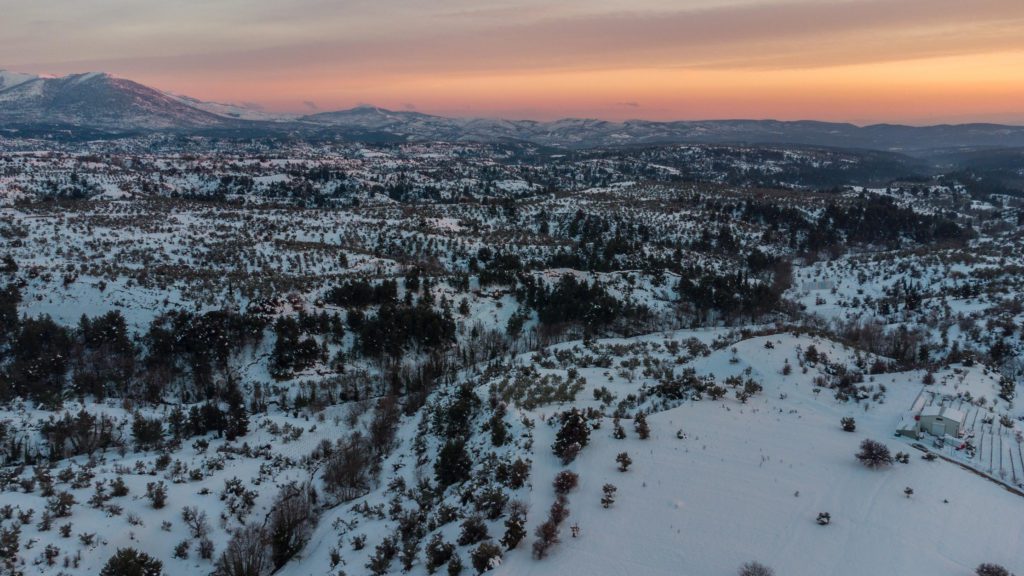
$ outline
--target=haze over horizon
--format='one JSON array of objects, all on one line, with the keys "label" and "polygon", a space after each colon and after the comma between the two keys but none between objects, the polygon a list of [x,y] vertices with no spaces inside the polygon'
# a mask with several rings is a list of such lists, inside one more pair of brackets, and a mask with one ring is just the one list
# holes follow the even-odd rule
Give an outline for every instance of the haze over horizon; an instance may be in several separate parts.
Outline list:
[{"label": "haze over horizon", "polygon": [[665,0],[572,0],[553,6],[538,0],[443,0],[426,5],[399,0],[330,2],[325,0],[300,0],[285,7],[268,0],[181,1],[171,5],[144,0],[54,1],[39,6],[0,0],[0,67],[23,72],[60,74],[101,70],[164,90],[212,101],[256,104],[270,111],[301,113],[349,108],[362,104],[451,116],[551,119],[576,116],[609,119],[690,120],[739,118],[912,124],[987,122],[1024,124],[1024,74],[1024,3],[1014,0],[906,0],[896,4],[879,0],[698,0],[682,3]]}]

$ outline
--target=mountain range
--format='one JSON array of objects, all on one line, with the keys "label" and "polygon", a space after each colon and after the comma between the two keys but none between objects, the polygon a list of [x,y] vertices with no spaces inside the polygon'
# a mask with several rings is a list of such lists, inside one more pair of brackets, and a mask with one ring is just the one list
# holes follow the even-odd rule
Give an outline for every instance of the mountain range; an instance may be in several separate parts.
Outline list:
[{"label": "mountain range", "polygon": [[662,122],[638,120],[618,122],[590,119],[565,119],[547,122],[477,118],[450,118],[409,111],[395,111],[369,106],[297,117],[265,113],[253,107],[214,103],[168,93],[104,73],[72,74],[61,78],[0,71],[0,129],[7,132],[84,131],[113,135],[155,131],[196,132],[226,130],[259,133],[327,133],[357,140],[404,140],[482,142],[523,142],[561,148],[683,143],[791,144],[898,151],[911,154],[928,150],[989,147],[1004,148],[1024,146],[1024,127],[993,124],[940,125],[921,127],[885,124],[865,126],[813,121],[738,120],[678,121]]}]

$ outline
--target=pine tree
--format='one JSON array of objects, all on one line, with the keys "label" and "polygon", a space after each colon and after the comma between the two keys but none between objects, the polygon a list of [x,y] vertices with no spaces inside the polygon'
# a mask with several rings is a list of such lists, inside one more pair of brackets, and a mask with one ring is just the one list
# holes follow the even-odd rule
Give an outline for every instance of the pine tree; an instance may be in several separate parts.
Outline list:
[{"label": "pine tree", "polygon": [[601,499],[601,503],[603,507],[607,509],[614,503],[617,490],[617,487],[610,483],[608,484],[604,484],[603,489],[603,495]]},{"label": "pine tree", "polygon": [[442,490],[453,484],[461,482],[468,479],[472,465],[463,440],[449,440],[441,450],[435,463],[435,476],[439,486]]},{"label": "pine tree", "polygon": [[226,417],[226,436],[229,441],[233,440],[248,433],[249,420],[245,405],[245,399],[237,383],[234,379],[229,377],[227,387],[224,394],[224,399],[228,407]]},{"label": "pine tree", "polygon": [[574,407],[571,411],[563,413],[560,418],[561,422],[561,427],[556,435],[556,439],[552,446],[553,452],[562,459],[563,464],[567,464],[574,460],[579,451],[589,443],[590,429],[587,418],[582,412]]},{"label": "pine tree", "polygon": [[622,439],[626,438],[626,434],[624,428],[621,424],[619,416],[615,416],[613,420],[613,438],[618,439]]},{"label": "pine tree", "polygon": [[650,434],[650,429],[646,419],[646,415],[642,412],[638,412],[634,421],[634,427],[640,439],[644,440],[649,438]]},{"label": "pine tree", "polygon": [[526,505],[520,501],[513,501],[509,506],[509,514],[505,522],[505,533],[500,542],[509,550],[516,548],[526,535]]},{"label": "pine tree", "polygon": [[627,471],[629,467],[632,463],[632,461],[627,452],[622,452],[617,455],[616,460],[620,471],[623,472]]}]

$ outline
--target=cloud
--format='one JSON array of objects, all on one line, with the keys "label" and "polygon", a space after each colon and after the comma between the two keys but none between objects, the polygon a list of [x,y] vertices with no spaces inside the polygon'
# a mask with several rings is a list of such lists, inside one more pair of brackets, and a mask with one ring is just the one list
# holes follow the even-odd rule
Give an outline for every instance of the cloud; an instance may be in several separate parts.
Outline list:
[{"label": "cloud", "polygon": [[[492,72],[518,70],[636,67],[808,67],[906,59],[1012,48],[1024,50],[1024,3],[1019,0],[827,0],[779,1],[678,10],[629,10],[624,2],[619,12],[546,16],[460,23],[445,19],[435,28],[431,17],[414,27],[402,15],[370,36],[305,34],[313,39],[242,49],[219,47],[201,53],[175,54],[171,46],[162,51],[167,55],[79,62],[81,66],[96,68],[106,63],[128,71],[150,69],[181,73],[198,70],[287,70],[353,74],[354,83],[367,76]],[[403,29],[402,34],[389,34],[389,26]],[[292,36],[269,34],[279,42]]]},{"label": "cloud", "polygon": [[[850,98],[843,114],[869,107],[889,112],[896,96],[917,106],[987,98],[992,113],[1019,109],[1020,79],[1019,55],[1024,55],[1024,0],[589,0],[434,0],[425,3],[412,0],[179,0],[174,5],[136,0],[50,0],[39,3],[20,3],[0,17],[0,51],[9,67],[63,73],[101,69],[167,90],[209,99],[258,99],[272,108],[303,109],[311,98],[327,109],[369,100],[398,110],[412,98],[422,110],[473,114],[501,109],[522,117],[544,113],[634,115],[806,115],[812,97],[838,111],[837,96]],[[924,76],[918,70],[925,64],[943,65]]]}]

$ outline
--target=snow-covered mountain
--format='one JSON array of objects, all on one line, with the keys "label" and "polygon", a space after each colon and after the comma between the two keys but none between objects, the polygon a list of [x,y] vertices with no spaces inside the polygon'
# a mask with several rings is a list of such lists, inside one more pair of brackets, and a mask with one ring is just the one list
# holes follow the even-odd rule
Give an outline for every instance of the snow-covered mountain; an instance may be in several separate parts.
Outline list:
[{"label": "snow-covered mountain", "polygon": [[493,142],[507,140],[525,141],[548,146],[583,148],[613,145],[669,144],[678,143],[772,143],[908,151],[975,146],[1007,147],[1024,145],[1024,127],[987,124],[945,125],[922,127],[883,124],[860,127],[852,124],[811,121],[743,120],[720,120],[659,122],[640,120],[617,122],[594,119],[567,118],[548,122],[473,118],[469,119],[449,118],[413,112],[394,111],[373,107],[360,107],[355,109],[314,114],[299,119],[304,122],[360,131],[383,131],[422,141],[444,140],[451,141]]},{"label": "snow-covered mountain", "polygon": [[0,90],[4,90],[25,82],[38,78],[38,76],[22,73],[0,70]]},{"label": "snow-covered mountain", "polygon": [[269,132],[290,131],[326,131],[356,140],[369,137],[417,141],[482,142],[518,141],[553,147],[588,148],[615,145],[642,145],[692,143],[713,143],[792,144],[912,152],[947,148],[1024,146],[1024,127],[989,124],[949,125],[918,127],[895,125],[856,126],[852,124],[810,121],[730,120],[657,122],[641,120],[616,122],[594,119],[564,119],[548,122],[478,118],[455,118],[366,106],[299,117],[267,113],[253,106],[207,102],[186,96],[171,94],[103,73],[75,74],[57,78],[0,71],[0,129],[22,126],[90,129],[115,132],[167,130],[183,131],[216,128],[234,128]]},{"label": "snow-covered mountain", "polygon": [[129,80],[102,73],[75,74],[57,78],[33,77],[3,72],[0,76],[4,80],[0,92],[0,125],[66,125],[109,130],[136,130],[191,129],[228,126],[233,120],[187,104],[179,99]]},{"label": "snow-covered mountain", "polygon": [[205,101],[188,96],[182,95],[168,94],[187,106],[208,112],[216,115],[233,119],[253,121],[270,122],[295,119],[298,115],[293,114],[283,114],[267,112],[257,105],[241,103],[228,103]]}]

